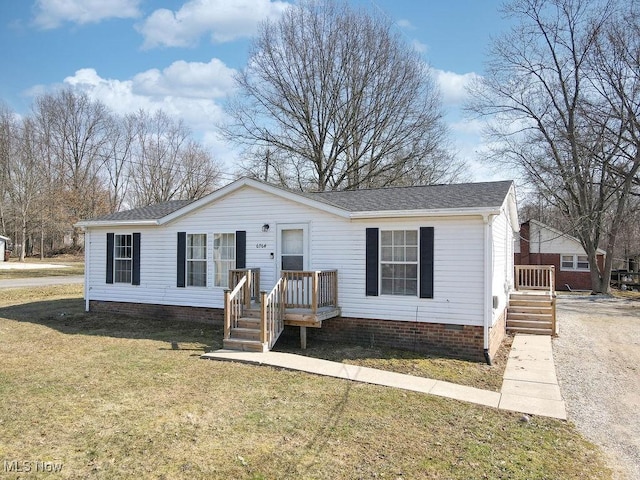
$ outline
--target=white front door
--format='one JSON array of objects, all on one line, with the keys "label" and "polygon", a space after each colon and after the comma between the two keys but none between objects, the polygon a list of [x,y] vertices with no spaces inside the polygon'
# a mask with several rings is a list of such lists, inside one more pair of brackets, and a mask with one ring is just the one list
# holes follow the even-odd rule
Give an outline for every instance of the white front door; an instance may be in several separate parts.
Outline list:
[{"label": "white front door", "polygon": [[308,224],[279,224],[278,227],[277,269],[279,278],[281,270],[294,270],[299,271],[308,269],[309,256],[308,251]]}]

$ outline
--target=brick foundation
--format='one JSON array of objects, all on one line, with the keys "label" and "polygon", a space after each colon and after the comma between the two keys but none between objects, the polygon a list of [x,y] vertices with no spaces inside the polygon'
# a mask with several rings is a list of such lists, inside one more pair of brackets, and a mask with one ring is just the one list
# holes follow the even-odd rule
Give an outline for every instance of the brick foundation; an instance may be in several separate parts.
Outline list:
[{"label": "brick foundation", "polygon": [[[410,322],[342,317],[338,317],[323,321],[320,329],[312,328],[307,329],[308,341],[318,340],[323,341],[348,343],[366,346],[378,346],[403,349],[423,353],[451,356],[477,361],[483,361],[483,327]],[[298,336],[298,327],[288,327],[284,334]]]},{"label": "brick foundation", "polygon": [[224,322],[223,310],[216,308],[194,307],[136,303],[90,300],[89,307],[91,312],[108,312],[148,318],[156,318],[166,320],[194,321],[213,324],[222,326]]},{"label": "brick foundation", "polygon": [[[338,317],[323,321],[322,328],[307,328],[308,341],[317,340],[331,342],[349,343],[366,346],[378,346],[403,349],[423,353],[457,357],[477,361],[484,361],[483,334],[483,326],[470,326],[371,319],[363,319],[344,317]],[[104,301],[90,300],[90,312],[107,312],[167,320],[178,320],[203,322],[219,325],[223,324],[223,309]],[[505,317],[504,312],[490,333],[490,356],[494,356],[505,336]],[[299,329],[296,327],[287,327],[282,335],[299,337]]]}]

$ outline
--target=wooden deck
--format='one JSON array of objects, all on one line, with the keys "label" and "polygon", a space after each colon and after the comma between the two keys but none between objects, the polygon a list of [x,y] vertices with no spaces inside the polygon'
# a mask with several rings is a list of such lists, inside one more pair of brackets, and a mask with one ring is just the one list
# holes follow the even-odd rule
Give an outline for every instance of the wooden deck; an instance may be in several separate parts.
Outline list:
[{"label": "wooden deck", "polygon": [[506,328],[508,333],[521,333],[557,336],[556,305],[555,280],[555,266],[515,266],[515,285],[516,291],[510,294],[507,315]]},{"label": "wooden deck", "polygon": [[258,292],[260,269],[231,270],[229,284],[235,288],[225,291],[225,323],[223,344],[225,348],[252,351],[266,351],[271,349],[286,325],[300,327],[301,348],[306,348],[306,327],[321,328],[323,321],[341,315],[341,310],[337,303],[337,270],[315,271],[284,271],[271,292]]}]

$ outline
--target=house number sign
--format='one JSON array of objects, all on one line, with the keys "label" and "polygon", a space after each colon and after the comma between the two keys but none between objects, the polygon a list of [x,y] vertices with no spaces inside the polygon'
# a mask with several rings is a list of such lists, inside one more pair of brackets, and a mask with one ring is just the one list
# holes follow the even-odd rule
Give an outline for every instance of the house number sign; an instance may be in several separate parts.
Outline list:
[{"label": "house number sign", "polygon": [[267,244],[263,243],[257,243],[256,246],[257,249],[265,249],[267,248]]}]

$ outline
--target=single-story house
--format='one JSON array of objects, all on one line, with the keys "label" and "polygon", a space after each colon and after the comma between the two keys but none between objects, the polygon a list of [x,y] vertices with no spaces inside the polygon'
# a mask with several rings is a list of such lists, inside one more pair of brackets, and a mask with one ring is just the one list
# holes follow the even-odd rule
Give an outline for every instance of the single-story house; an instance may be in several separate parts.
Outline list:
[{"label": "single-story house", "polygon": [[10,238],[0,235],[0,261],[5,261],[7,260],[7,256],[5,252],[9,251],[10,242]]},{"label": "single-story house", "polygon": [[[514,245],[515,265],[555,265],[555,280],[556,290],[591,290],[591,285],[590,267],[586,252],[578,239],[533,219],[520,225],[520,234]],[[600,268],[604,268],[604,257],[606,252],[598,248],[597,255],[597,261]]]},{"label": "single-story house", "polygon": [[[507,181],[312,193],[294,192],[244,177],[196,201],[172,201],[78,222],[85,232],[85,298],[87,311],[107,311],[223,322],[226,295],[233,286],[230,273],[242,269],[259,270],[259,290],[269,291],[286,272],[332,272],[336,285],[331,289],[339,307],[330,318],[314,316],[309,338],[404,348],[424,352],[436,352],[490,361],[505,335],[505,314],[509,293],[513,288],[514,235],[519,227],[513,182]],[[289,324],[303,327],[306,316],[300,316]]]}]

